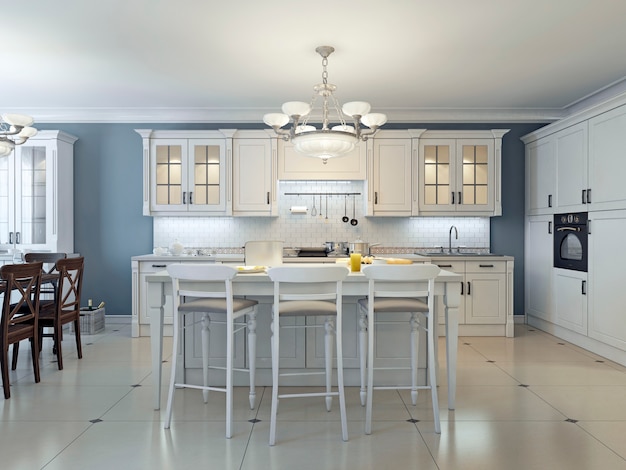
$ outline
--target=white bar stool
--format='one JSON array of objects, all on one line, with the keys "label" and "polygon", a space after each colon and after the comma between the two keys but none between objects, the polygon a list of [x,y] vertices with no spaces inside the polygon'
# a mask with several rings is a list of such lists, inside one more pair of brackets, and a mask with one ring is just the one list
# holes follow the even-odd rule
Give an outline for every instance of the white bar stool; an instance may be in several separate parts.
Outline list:
[{"label": "white bar stool", "polygon": [[[258,302],[254,300],[237,298],[233,298],[232,281],[238,271],[230,266],[219,264],[197,264],[173,264],[168,266],[167,270],[172,279],[174,309],[172,370],[167,403],[165,429],[170,427],[174,394],[176,388],[192,388],[202,390],[205,404],[208,400],[209,390],[226,393],[226,438],[232,438],[233,404],[233,371],[249,372],[250,386],[249,400],[251,410],[255,405],[256,309]],[[195,312],[202,313],[202,329],[203,385],[175,383],[179,340],[184,328],[184,316]],[[226,323],[226,367],[209,366],[209,343],[211,315],[225,317],[224,321],[213,321],[213,323]],[[247,369],[233,369],[233,350],[234,334],[247,328],[248,334],[248,343],[249,365]],[[226,370],[226,387],[208,386],[208,372],[209,368]],[[247,315],[247,323],[234,321]]]},{"label": "white bar stool", "polygon": [[[436,328],[432,323],[434,308],[434,291],[435,279],[441,270],[438,266],[431,264],[413,264],[411,265],[373,265],[363,267],[362,272],[369,279],[368,288],[368,298],[358,300],[361,326],[360,343],[361,401],[366,406],[365,434],[371,434],[373,391],[377,389],[411,389],[412,404],[416,405],[418,389],[431,389],[435,432],[440,433],[440,423],[437,390],[435,353],[436,341],[434,334]],[[373,386],[375,325],[375,313],[406,313],[411,313],[410,323],[411,347],[411,386]],[[427,331],[427,340],[429,385],[417,386],[419,327]],[[367,389],[365,385],[365,369],[367,369]],[[365,350],[367,350],[367,364],[365,358]]]},{"label": "white bar stool", "polygon": [[[349,273],[348,267],[335,265],[318,266],[282,266],[269,269],[268,274],[274,285],[274,296],[272,326],[272,393],[271,416],[269,445],[274,446],[276,439],[276,421],[279,398],[312,397],[325,397],[327,411],[330,411],[333,396],[339,396],[339,402],[343,440],[348,441],[344,388],[342,342],[342,283]],[[288,316],[325,316],[325,325],[303,325],[304,328],[321,327],[325,328],[325,372],[319,372],[326,375],[326,390],[322,392],[283,394],[279,394],[279,376],[308,375],[316,374],[311,372],[300,374],[296,373],[280,374],[279,369],[280,347],[280,318]],[[336,336],[337,360],[337,392],[332,392],[331,385],[333,336]],[[291,324],[288,328],[297,328]]]}]

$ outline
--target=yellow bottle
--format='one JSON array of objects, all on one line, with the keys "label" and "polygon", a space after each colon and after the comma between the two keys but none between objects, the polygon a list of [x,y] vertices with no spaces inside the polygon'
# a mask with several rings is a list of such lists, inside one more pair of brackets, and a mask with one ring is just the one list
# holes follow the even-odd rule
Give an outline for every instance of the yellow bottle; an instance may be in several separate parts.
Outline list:
[{"label": "yellow bottle", "polygon": [[361,268],[361,263],[362,257],[360,253],[351,253],[350,256],[350,263],[351,271],[354,272],[360,272]]}]

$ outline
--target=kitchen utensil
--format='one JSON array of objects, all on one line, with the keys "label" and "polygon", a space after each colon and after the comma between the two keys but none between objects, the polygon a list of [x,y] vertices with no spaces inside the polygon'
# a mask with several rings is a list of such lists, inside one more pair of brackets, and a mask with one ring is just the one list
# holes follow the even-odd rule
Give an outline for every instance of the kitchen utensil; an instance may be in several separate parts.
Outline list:
[{"label": "kitchen utensil", "polygon": [[335,242],[325,242],[326,252],[329,253],[335,250]]},{"label": "kitchen utensil", "polygon": [[381,243],[370,243],[364,242],[360,240],[355,240],[357,241],[349,243],[349,253],[360,253],[363,255],[370,255],[370,249],[372,246],[376,246]]},{"label": "kitchen utensil", "polygon": [[356,226],[358,223],[358,221],[355,216],[355,204],[356,204],[355,200],[355,196],[353,196],[353,216],[351,220],[350,219],[350,223],[352,226]]},{"label": "kitchen utensil", "polygon": [[342,221],[345,223],[349,222],[350,219],[349,218],[347,214],[347,194],[344,199],[344,216],[342,217]]},{"label": "kitchen utensil", "polygon": [[328,193],[326,196],[326,214],[325,219],[328,220]]},{"label": "kitchen utensil", "polygon": [[321,219],[323,217],[322,204],[322,196],[320,193],[319,200],[319,201],[320,210],[319,215]]},{"label": "kitchen utensil", "polygon": [[315,195],[313,198],[313,206],[311,210],[311,216],[316,216],[317,214],[317,209],[315,205]]}]

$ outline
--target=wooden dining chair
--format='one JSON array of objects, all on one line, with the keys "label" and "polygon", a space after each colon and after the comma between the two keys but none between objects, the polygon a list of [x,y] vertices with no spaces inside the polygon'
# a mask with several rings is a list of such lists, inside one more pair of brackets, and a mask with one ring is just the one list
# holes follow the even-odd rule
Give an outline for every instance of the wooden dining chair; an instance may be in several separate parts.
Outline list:
[{"label": "wooden dining chair", "polygon": [[82,351],[80,327],[80,309],[82,282],[84,267],[84,257],[60,258],[56,263],[56,269],[59,274],[56,297],[53,301],[54,308],[40,308],[39,323],[39,334],[43,335],[43,328],[48,327],[53,329],[54,348],[57,357],[58,369],[63,370],[62,344],[63,334],[62,326],[73,322],[77,354],[78,358],[82,359]]},{"label": "wooden dining chair", "polygon": [[[43,272],[49,274],[58,273],[56,266],[56,262],[67,257],[67,253],[55,252],[29,252],[24,255],[24,260],[26,263],[43,262]],[[40,293],[40,314],[43,311],[56,309],[56,290],[58,282],[55,280],[48,282],[42,282]],[[13,345],[12,360],[12,370],[16,370],[19,351],[19,342]],[[42,333],[39,337],[39,346],[41,351],[42,342],[44,337],[53,337],[54,333]],[[53,347],[53,353],[56,354],[56,343]]]},{"label": "wooden dining chair", "polygon": [[0,321],[1,332],[0,337],[0,363],[5,399],[10,398],[10,390],[8,360],[8,349],[11,344],[16,344],[25,339],[30,339],[32,361],[35,383],[40,382],[39,361],[38,319],[42,268],[42,263],[31,263],[28,264],[7,265],[0,267],[0,285],[3,296],[2,305],[2,315]]}]

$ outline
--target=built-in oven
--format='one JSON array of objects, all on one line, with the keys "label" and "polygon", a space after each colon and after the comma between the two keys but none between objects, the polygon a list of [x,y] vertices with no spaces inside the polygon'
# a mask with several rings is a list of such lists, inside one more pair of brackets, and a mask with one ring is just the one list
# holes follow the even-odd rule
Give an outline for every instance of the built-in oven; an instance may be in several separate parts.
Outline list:
[{"label": "built-in oven", "polygon": [[554,247],[553,251],[554,263],[554,267],[559,268],[587,272],[588,264],[588,215],[585,211],[581,213],[554,214]]}]

